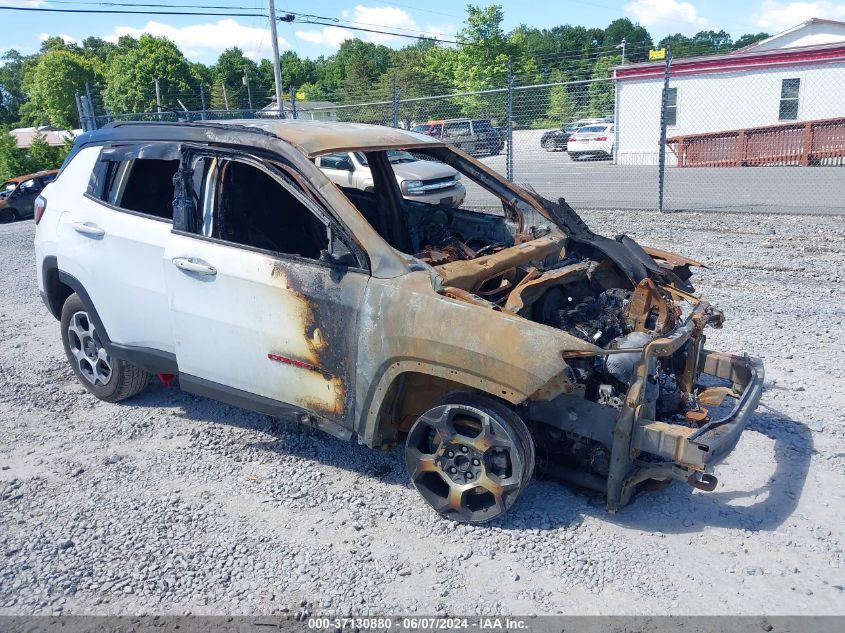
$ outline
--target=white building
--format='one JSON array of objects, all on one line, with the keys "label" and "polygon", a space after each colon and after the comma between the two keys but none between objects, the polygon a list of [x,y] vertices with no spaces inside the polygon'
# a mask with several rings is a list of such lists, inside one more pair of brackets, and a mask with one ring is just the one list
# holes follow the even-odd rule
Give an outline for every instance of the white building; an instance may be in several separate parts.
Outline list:
[{"label": "white building", "polygon": [[[295,105],[298,119],[309,120],[334,121],[338,121],[337,108],[337,104],[327,101],[315,101],[297,100]],[[275,98],[273,98],[270,103],[261,110],[258,116],[277,117],[279,109],[277,107]],[[282,100],[285,118],[293,118],[294,104],[286,100]]]},{"label": "white building", "polygon": [[80,135],[83,131],[82,129],[68,130],[63,130],[48,126],[40,126],[38,127],[25,127],[12,129],[8,132],[16,139],[16,145],[18,149],[28,149],[37,136],[42,136],[49,146],[63,146],[68,140]]},{"label": "white building", "polygon": [[[667,117],[667,138],[825,119],[845,118],[845,22],[814,18],[779,34],[728,54],[676,59],[671,62]],[[620,65],[613,70],[616,87],[616,161],[620,164],[655,164],[658,156],[660,133],[660,115],[665,61]],[[675,164],[677,158],[674,152],[666,150],[667,164]]]}]

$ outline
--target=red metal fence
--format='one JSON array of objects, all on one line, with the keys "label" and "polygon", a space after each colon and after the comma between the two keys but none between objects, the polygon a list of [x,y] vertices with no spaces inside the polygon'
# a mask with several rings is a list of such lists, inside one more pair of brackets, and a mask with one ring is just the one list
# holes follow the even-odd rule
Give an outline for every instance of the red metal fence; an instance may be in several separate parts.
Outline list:
[{"label": "red metal fence", "polygon": [[845,118],[837,118],[700,134],[679,136],[667,139],[667,143],[677,157],[677,167],[734,167],[756,165],[795,165],[806,166],[817,164],[826,159],[845,159]]}]

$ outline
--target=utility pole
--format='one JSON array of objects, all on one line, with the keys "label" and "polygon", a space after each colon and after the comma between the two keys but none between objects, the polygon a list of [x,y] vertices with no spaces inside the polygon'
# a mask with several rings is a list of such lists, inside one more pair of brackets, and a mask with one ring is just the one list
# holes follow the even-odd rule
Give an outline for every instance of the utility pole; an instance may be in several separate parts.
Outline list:
[{"label": "utility pole", "polygon": [[248,71],[246,67],[244,69],[244,75],[242,79],[243,84],[246,85],[248,93],[248,98],[249,108],[252,112],[253,106],[251,92],[251,88],[249,80]]},{"label": "utility pole", "polygon": [[159,120],[161,120],[161,98],[160,87],[158,78],[155,79],[156,102],[156,106]]},{"label": "utility pole", "polygon": [[228,111],[229,109],[229,105],[227,93],[226,89],[225,84],[222,80],[221,83],[223,93],[225,109]]},{"label": "utility pole", "polygon": [[282,96],[282,82],[276,23],[277,21],[274,0],[268,0],[269,16],[269,20],[273,57],[273,61],[275,85],[275,94],[277,110],[277,117],[283,111]]}]

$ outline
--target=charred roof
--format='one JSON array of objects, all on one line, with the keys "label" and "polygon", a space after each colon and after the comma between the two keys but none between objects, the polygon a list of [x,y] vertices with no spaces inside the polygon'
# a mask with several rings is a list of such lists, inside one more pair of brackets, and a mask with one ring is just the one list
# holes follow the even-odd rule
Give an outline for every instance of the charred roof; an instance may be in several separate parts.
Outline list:
[{"label": "charred roof", "polygon": [[441,141],[428,136],[390,127],[366,124],[284,119],[246,119],[240,120],[189,122],[174,123],[170,122],[116,122],[91,134],[91,140],[102,140],[109,137],[127,139],[134,133],[146,139],[156,137],[162,140],[200,140],[204,136],[203,132],[211,130],[241,132],[254,131],[275,137],[293,146],[310,158],[332,152],[355,151],[374,151],[384,149],[401,149],[430,148],[444,145]]}]

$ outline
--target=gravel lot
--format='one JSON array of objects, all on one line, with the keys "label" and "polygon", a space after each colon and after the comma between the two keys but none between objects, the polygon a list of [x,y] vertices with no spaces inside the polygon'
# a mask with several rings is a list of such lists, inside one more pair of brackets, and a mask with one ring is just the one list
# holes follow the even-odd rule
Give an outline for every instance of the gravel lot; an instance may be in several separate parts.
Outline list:
[{"label": "gravel lot", "polygon": [[32,221],[0,226],[0,257],[4,270],[0,303],[0,605],[0,613],[178,614],[364,613],[775,614],[845,614],[845,503],[845,342],[845,228],[840,218],[697,214],[658,216],[650,212],[585,212],[593,227],[608,234],[625,232],[645,243],[705,260],[714,268],[697,275],[699,289],[727,312],[726,329],[710,332],[709,347],[763,356],[767,371],[767,389],[760,407],[733,455],[716,470],[720,483],[715,493],[703,493],[681,484],[642,497],[614,517],[605,513],[600,500],[551,482],[534,482],[505,519],[482,527],[461,526],[436,517],[409,486],[398,452],[380,453],[320,435],[272,425],[268,418],[153,384],[142,396],[118,406],[97,401],[76,383],[64,357],[56,324],[40,301],[35,283]]}]

